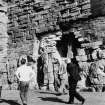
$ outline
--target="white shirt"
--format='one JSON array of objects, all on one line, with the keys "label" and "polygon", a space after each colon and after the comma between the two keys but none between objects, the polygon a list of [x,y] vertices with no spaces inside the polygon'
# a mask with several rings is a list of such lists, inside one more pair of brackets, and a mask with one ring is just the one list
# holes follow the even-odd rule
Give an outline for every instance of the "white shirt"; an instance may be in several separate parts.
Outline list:
[{"label": "white shirt", "polygon": [[17,67],[16,75],[20,82],[21,81],[26,81],[27,82],[33,79],[35,75],[35,73],[30,66],[24,65],[20,66],[18,69]]}]

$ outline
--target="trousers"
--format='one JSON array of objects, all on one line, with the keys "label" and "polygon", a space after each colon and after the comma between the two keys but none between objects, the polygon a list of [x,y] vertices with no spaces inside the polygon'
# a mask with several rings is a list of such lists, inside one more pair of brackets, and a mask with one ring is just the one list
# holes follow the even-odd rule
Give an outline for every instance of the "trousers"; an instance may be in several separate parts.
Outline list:
[{"label": "trousers", "polygon": [[29,85],[29,82],[26,82],[20,81],[19,85],[20,93],[20,97],[22,101],[22,103],[25,103],[26,105],[27,101],[27,98]]},{"label": "trousers", "polygon": [[0,98],[1,98],[2,86],[0,86]]},{"label": "trousers", "polygon": [[83,101],[84,99],[76,90],[77,83],[73,84],[70,84],[69,93],[69,100],[70,102],[74,102],[74,98],[76,98],[80,101]]}]

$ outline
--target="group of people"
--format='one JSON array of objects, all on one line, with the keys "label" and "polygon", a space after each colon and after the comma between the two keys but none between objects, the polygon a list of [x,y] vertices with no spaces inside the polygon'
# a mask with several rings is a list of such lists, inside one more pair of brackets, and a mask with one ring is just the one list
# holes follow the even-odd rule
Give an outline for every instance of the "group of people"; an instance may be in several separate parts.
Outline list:
[{"label": "group of people", "polygon": [[[83,105],[85,101],[85,98],[81,96],[77,90],[77,85],[79,80],[80,81],[82,77],[81,72],[83,72],[83,71],[77,61],[74,59],[67,58],[63,60],[57,55],[56,56],[51,53],[46,53],[43,48],[40,51],[40,56],[39,56],[37,61],[35,61],[29,57],[25,55],[25,56],[20,57],[15,74],[15,75],[17,78],[19,87],[20,95],[23,105],[27,105],[27,98],[28,90],[31,84],[33,83],[34,86],[40,89],[44,89],[45,91],[48,89],[53,92],[57,91],[58,94],[59,92],[62,96],[62,93],[69,93],[69,99],[68,104],[73,104],[74,102],[74,98],[77,98]],[[90,80],[92,86],[98,90],[102,89],[103,81],[104,80],[103,77],[105,77],[104,69],[105,65],[105,60],[102,59],[102,60],[96,62],[92,62],[89,67],[88,74],[88,76]],[[2,77],[2,73],[0,71],[0,78]],[[2,89],[2,87],[0,84],[0,90]],[[2,83],[2,81],[0,81],[0,83],[1,85]],[[0,98],[1,96],[1,91],[0,92]],[[26,61],[29,60],[30,58],[30,61]]]},{"label": "group of people", "polygon": [[67,77],[66,62],[64,61],[59,57],[58,58],[59,54],[55,53],[57,54],[53,53],[55,54],[51,53],[47,53],[43,50],[45,49],[41,49],[40,51],[40,55],[41,55],[38,59],[38,76],[37,74],[38,85],[40,89],[54,91],[59,91],[63,93],[64,90],[66,93],[66,89],[64,85],[65,84],[67,85],[68,84]]},{"label": "group of people", "polygon": [[[80,79],[81,79],[79,74],[81,70],[79,67],[77,62],[76,61],[72,61],[69,59],[67,59],[66,61],[66,65],[65,67],[62,62],[62,66],[61,64],[60,69],[62,69],[61,72],[62,70],[65,75],[62,75],[62,72],[60,76],[61,80],[61,83],[59,89],[60,90],[62,90],[58,92],[60,92],[64,90],[66,82],[68,82],[69,86],[68,91],[69,89],[69,99],[68,104],[73,104],[74,102],[74,97],[76,97],[83,105],[85,101],[85,99],[76,91],[77,83]],[[27,63],[26,59],[22,58],[20,62],[21,64],[17,69],[15,74],[19,82],[18,81],[19,85],[20,95],[23,105],[27,105],[27,95],[29,87],[30,82],[32,82],[32,80],[36,78],[34,78],[36,75],[34,71],[33,71],[31,66],[29,65],[27,65]],[[48,83],[49,81],[50,83],[50,89],[52,89],[53,91],[54,87],[52,86],[54,86],[53,82],[54,83],[53,77],[48,80],[48,76],[51,77],[52,75],[51,73],[53,72],[49,72],[46,76],[46,73],[43,74],[45,74],[44,77],[45,78],[43,83],[45,87]],[[45,73],[46,71],[47,73],[46,68],[47,70],[46,66],[43,68]],[[67,80],[69,81],[65,81],[65,78],[69,79]],[[52,65],[49,62],[50,66]],[[53,68],[48,68],[51,69]],[[64,71],[65,70],[67,71]]]},{"label": "group of people", "polygon": [[[74,102],[74,98],[77,98],[83,105],[85,101],[85,98],[81,96],[77,90],[77,84],[81,79],[81,72],[83,71],[80,67],[78,63],[75,59],[72,59],[68,58],[62,61],[59,61],[62,59],[58,59],[56,62],[52,61],[52,57],[54,57],[50,54],[46,55],[46,53],[43,53],[39,58],[41,57],[42,61],[43,62],[38,62],[34,61],[28,62],[27,59],[28,59],[27,56],[23,57],[20,57],[18,64],[17,69],[15,73],[15,74],[17,78],[19,87],[20,95],[23,105],[27,105],[27,98],[28,90],[30,86],[30,85],[34,80],[34,85],[38,85],[36,86],[40,88],[38,89],[43,89],[43,88],[47,90],[48,89],[53,92],[56,91],[62,95],[63,91],[64,93],[66,89],[67,91],[65,92],[69,93],[69,99],[68,104],[73,104]],[[101,85],[100,84],[100,83],[101,82],[97,83],[101,77],[105,77],[104,69],[102,65],[104,64],[104,60],[102,64],[102,61],[101,60],[101,63],[99,62],[98,64],[94,62],[92,63],[91,64],[89,70],[89,76],[91,83],[95,84],[94,83]],[[57,63],[59,68],[53,67],[55,62],[56,63]],[[40,67],[38,68],[35,67],[39,65],[36,65],[37,63],[41,65],[38,66]],[[38,73],[40,74],[38,79]],[[3,88],[1,87],[0,87],[1,90]],[[100,78],[99,78],[99,76],[100,74]],[[101,66],[99,65],[101,64]],[[104,79],[100,79],[102,80]],[[99,89],[100,87],[99,85]],[[1,96],[1,92],[0,94]],[[41,74],[42,73],[44,74]]]},{"label": "group of people", "polygon": [[[40,69],[38,67],[37,72],[33,71],[32,65],[31,63],[31,67],[27,62],[27,59],[22,58],[20,61],[20,65],[17,69],[16,73],[15,74],[19,81],[19,86],[20,94],[21,100],[22,98],[23,105],[27,105],[27,96],[28,90],[30,83],[34,80],[38,80],[34,83],[40,82],[36,85],[40,88],[38,89],[43,89],[43,88],[47,90],[48,88],[50,91],[54,91],[54,90],[61,94],[61,93],[65,92],[66,88],[68,91],[67,91],[69,94],[69,99],[68,104],[73,104],[74,102],[74,98],[77,98],[83,105],[85,101],[85,98],[81,96],[77,90],[77,85],[78,81],[80,81],[82,77],[81,72],[83,72],[83,71],[80,67],[78,63],[75,59],[72,59],[68,58],[62,61],[59,61],[59,58],[58,60],[59,68],[56,68],[56,70],[54,70],[52,58],[52,55],[50,54],[46,55],[46,53],[44,53],[40,56],[42,60],[42,62],[36,62],[40,64],[40,66],[39,64]],[[97,63],[95,62],[91,63],[89,69],[89,73],[88,75],[91,82],[91,84],[95,84],[94,87],[97,84],[99,85],[99,89],[100,87],[100,83],[101,85],[103,84],[99,81],[104,79],[102,78],[105,77],[104,68],[104,60],[101,60],[101,61]],[[40,74],[38,79],[38,73]],[[37,66],[39,65],[34,65]],[[39,70],[41,69],[41,71]],[[97,81],[98,83],[96,83]],[[59,87],[58,85],[59,83]],[[66,86],[67,84],[67,88]],[[42,73],[44,74],[41,74]],[[60,88],[57,88],[58,87]]]}]

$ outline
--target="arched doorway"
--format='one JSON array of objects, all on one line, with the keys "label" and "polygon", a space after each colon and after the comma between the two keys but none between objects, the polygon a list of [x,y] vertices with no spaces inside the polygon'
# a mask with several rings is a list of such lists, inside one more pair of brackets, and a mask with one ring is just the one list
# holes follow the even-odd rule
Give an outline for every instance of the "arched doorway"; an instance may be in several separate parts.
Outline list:
[{"label": "arched doorway", "polygon": [[[71,52],[73,53],[73,56],[74,58],[77,54],[77,48],[79,48],[81,46],[80,43],[77,38],[75,38],[74,32],[70,32],[67,34],[63,34],[61,40],[57,42],[57,45],[56,45],[59,52],[62,57],[72,56],[67,54],[69,54],[69,52]],[[70,50],[72,51],[69,51]]]}]

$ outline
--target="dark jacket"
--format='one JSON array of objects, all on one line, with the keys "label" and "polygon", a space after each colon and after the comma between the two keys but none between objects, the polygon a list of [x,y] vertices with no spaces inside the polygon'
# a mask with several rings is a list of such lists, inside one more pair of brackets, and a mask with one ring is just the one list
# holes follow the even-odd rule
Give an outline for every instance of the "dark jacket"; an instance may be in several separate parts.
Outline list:
[{"label": "dark jacket", "polygon": [[80,75],[79,76],[80,69],[78,65],[73,63],[68,63],[67,66],[67,71],[70,76],[69,77],[69,82],[78,82],[78,80],[81,80]]}]

